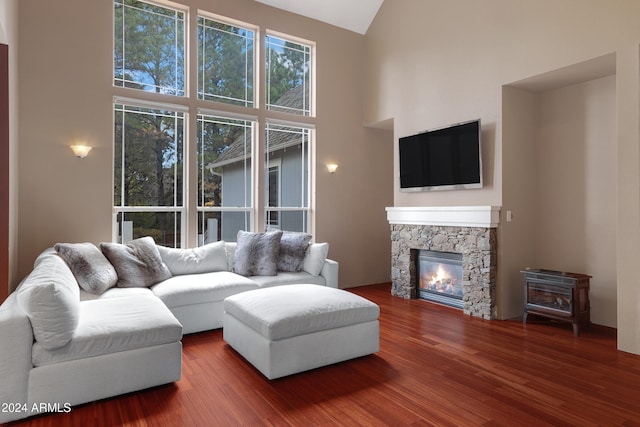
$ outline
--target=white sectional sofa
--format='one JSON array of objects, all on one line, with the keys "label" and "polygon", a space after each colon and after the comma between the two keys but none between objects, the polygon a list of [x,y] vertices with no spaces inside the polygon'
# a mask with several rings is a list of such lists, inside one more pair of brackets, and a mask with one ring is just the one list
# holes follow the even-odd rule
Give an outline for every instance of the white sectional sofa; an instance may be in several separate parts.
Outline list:
[{"label": "white sectional sofa", "polygon": [[[238,275],[236,248],[241,243],[217,242],[194,249],[171,249],[156,247],[164,268],[169,271],[168,277],[149,286],[121,285],[123,272],[117,269],[118,285],[92,292],[95,282],[83,283],[86,278],[74,263],[72,268],[54,248],[47,249],[36,259],[33,270],[0,307],[0,424],[44,412],[69,411],[72,406],[175,381],[181,378],[181,339],[183,334],[221,328],[223,324],[224,298],[248,290],[288,284],[313,284],[338,288],[338,263],[327,258],[328,244],[309,244],[299,271],[277,271],[275,275]],[[95,267],[101,263],[89,262],[80,267],[92,269],[90,277],[100,282],[110,275]]]}]

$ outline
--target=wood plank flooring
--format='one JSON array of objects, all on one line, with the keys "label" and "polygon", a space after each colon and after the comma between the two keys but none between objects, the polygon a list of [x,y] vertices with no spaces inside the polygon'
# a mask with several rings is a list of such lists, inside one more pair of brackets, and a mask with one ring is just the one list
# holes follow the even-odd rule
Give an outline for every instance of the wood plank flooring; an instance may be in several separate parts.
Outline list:
[{"label": "wood plank flooring", "polygon": [[11,424],[19,426],[277,426],[640,426],[640,356],[617,351],[614,329],[593,326],[574,338],[570,324],[531,321],[524,326],[521,321],[488,321],[467,316],[457,310],[418,300],[405,300],[391,296],[389,283],[351,289],[381,306],[380,353],[269,382],[223,341],[221,330],[185,336],[183,342],[183,377],[173,384],[76,407],[68,414],[50,414]]}]

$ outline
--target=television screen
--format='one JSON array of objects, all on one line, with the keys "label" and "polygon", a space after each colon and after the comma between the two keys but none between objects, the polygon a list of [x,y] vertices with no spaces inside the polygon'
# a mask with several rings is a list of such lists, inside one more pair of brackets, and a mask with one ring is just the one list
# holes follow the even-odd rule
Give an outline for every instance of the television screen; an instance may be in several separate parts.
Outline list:
[{"label": "television screen", "polygon": [[482,188],[481,141],[481,132],[480,119],[437,129],[410,136],[399,138],[399,153],[400,191],[417,191],[476,188]]}]

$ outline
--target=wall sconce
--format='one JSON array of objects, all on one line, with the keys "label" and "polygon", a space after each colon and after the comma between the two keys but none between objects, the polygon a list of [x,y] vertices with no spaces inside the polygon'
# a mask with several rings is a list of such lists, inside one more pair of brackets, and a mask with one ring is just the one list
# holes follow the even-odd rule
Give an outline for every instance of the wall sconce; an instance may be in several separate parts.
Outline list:
[{"label": "wall sconce", "polygon": [[85,145],[72,145],[70,147],[73,152],[77,157],[82,158],[86,157],[90,151],[91,151],[92,147]]},{"label": "wall sconce", "polygon": [[335,173],[338,167],[338,165],[334,163],[331,163],[326,165],[328,172],[332,174]]}]

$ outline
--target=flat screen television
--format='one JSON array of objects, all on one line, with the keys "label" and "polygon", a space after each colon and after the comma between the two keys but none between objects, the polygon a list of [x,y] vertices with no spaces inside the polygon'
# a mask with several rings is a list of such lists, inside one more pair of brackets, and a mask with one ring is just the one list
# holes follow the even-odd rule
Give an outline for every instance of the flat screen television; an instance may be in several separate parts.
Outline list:
[{"label": "flat screen television", "polygon": [[478,119],[399,138],[399,153],[400,191],[405,192],[481,188],[483,183],[482,179],[481,142],[481,125]]}]

